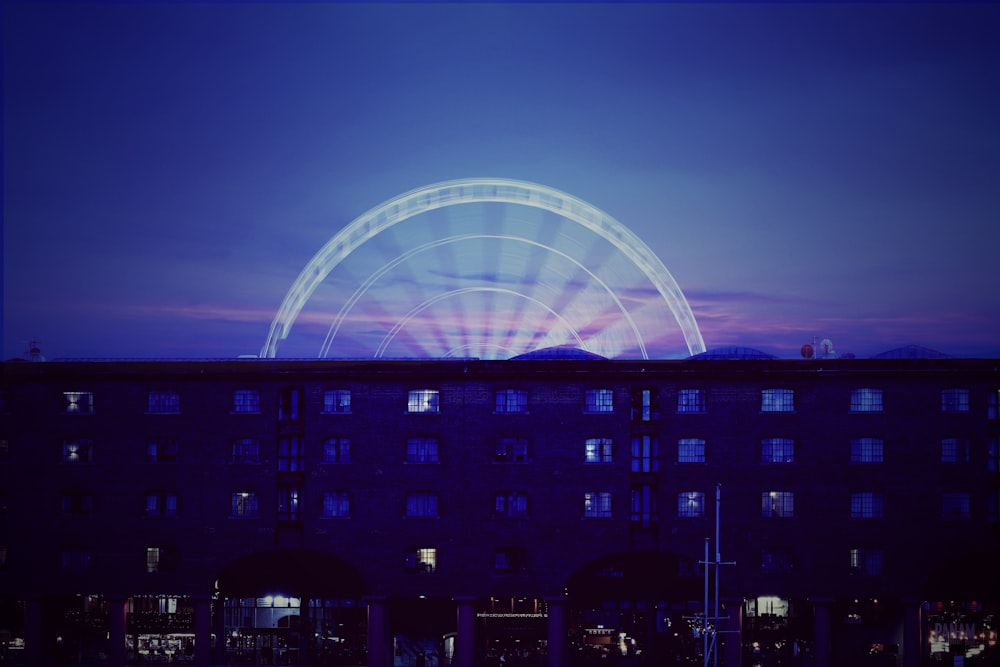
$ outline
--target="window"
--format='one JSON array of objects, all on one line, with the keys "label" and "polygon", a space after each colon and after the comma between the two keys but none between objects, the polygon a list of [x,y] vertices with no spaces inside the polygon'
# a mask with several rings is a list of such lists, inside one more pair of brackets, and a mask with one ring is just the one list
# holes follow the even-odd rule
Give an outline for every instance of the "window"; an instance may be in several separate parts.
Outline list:
[{"label": "window", "polygon": [[147,441],[147,461],[150,463],[174,463],[178,461],[178,445],[176,440],[172,438],[152,438]]},{"label": "window", "polygon": [[334,390],[328,390],[324,391],[324,401],[322,410],[324,414],[345,414],[351,412],[351,392],[347,389],[338,389]]},{"label": "window", "polygon": [[969,463],[970,459],[969,441],[966,439],[948,438],[941,441],[941,463]]},{"label": "window", "polygon": [[300,420],[301,412],[301,391],[297,388],[282,388],[278,394],[278,420],[281,422],[296,422]]},{"label": "window", "polygon": [[259,455],[260,449],[259,440],[255,438],[237,438],[232,441],[232,462],[239,464],[254,464],[259,463]]},{"label": "window", "polygon": [[988,397],[988,419],[992,421],[1000,420],[1000,389],[994,389],[989,392]]},{"label": "window", "polygon": [[762,492],[762,516],[766,518],[789,518],[794,516],[794,493],[783,491]]},{"label": "window", "polygon": [[439,462],[438,453],[438,442],[436,438],[424,437],[416,437],[408,439],[407,444],[406,459],[407,463],[418,463],[423,464]]},{"label": "window", "polygon": [[992,436],[989,441],[987,453],[987,472],[994,473],[1000,472],[1000,437],[996,436]]},{"label": "window", "polygon": [[519,389],[506,389],[496,391],[495,406],[495,412],[499,414],[521,414],[527,412],[527,391]]},{"label": "window", "polygon": [[322,498],[323,503],[322,512],[322,516],[326,518],[346,518],[350,517],[350,501],[349,494],[345,491],[325,491]]},{"label": "window", "polygon": [[682,389],[678,391],[677,410],[678,413],[703,413],[706,411],[704,390],[700,389]]},{"label": "window", "polygon": [[683,438],[678,440],[678,444],[677,463],[705,463],[705,440],[698,438]]},{"label": "window", "polygon": [[860,464],[883,463],[883,442],[881,438],[865,437],[852,439],[851,444],[851,455],[850,462],[853,464]]},{"label": "window", "polygon": [[883,553],[881,549],[852,548],[850,551],[850,572],[855,575],[862,576],[878,576],[882,575],[883,569]]},{"label": "window", "polygon": [[258,505],[258,497],[256,492],[250,491],[237,491],[232,494],[231,516],[242,518],[253,518],[257,517],[259,512]]},{"label": "window", "polygon": [[527,571],[527,556],[524,548],[499,548],[494,553],[494,570],[497,572],[512,573],[522,573]]},{"label": "window", "polygon": [[677,518],[702,518],[705,514],[705,502],[704,493],[691,491],[678,493],[677,500]]},{"label": "window", "polygon": [[659,457],[658,452],[658,438],[648,435],[632,436],[631,447],[631,471],[645,473],[654,472],[658,472]]},{"label": "window", "polygon": [[63,515],[86,516],[91,514],[93,510],[93,496],[89,493],[75,490],[64,492],[61,496],[61,511]]},{"label": "window", "polygon": [[64,441],[63,447],[62,458],[62,462],[73,464],[92,463],[94,455],[94,443],[89,440],[78,439],[74,440]]},{"label": "window", "polygon": [[260,413],[260,399],[258,390],[244,389],[246,390],[236,390],[233,394],[233,412],[243,414]]},{"label": "window", "polygon": [[66,414],[94,414],[94,396],[92,392],[78,391],[63,392],[65,403],[64,410]]},{"label": "window", "polygon": [[278,444],[278,472],[302,472],[304,469],[304,445],[300,437],[296,435],[290,435],[280,437]]},{"label": "window", "polygon": [[60,550],[60,569],[64,572],[77,574],[89,571],[91,567],[92,555],[90,549],[74,548],[65,548]]},{"label": "window", "polygon": [[279,485],[277,489],[277,518],[281,521],[296,521],[302,519],[302,491],[300,487],[296,485]]},{"label": "window", "polygon": [[517,491],[509,491],[496,493],[494,512],[496,516],[507,517],[526,517],[528,514],[528,501],[527,497],[523,492]]},{"label": "window", "polygon": [[592,389],[586,391],[585,398],[585,412],[590,413],[613,413],[613,391],[610,389]]},{"label": "window", "polygon": [[145,515],[148,517],[175,517],[178,513],[178,500],[176,494],[164,491],[152,491],[147,493],[145,507]]},{"label": "window", "polygon": [[609,438],[589,438],[585,440],[585,463],[612,463],[612,440]]},{"label": "window", "polygon": [[969,494],[965,493],[944,493],[942,496],[942,517],[948,519],[968,519],[970,516],[970,501]]},{"label": "window", "polygon": [[631,513],[630,520],[635,524],[644,528],[649,528],[658,520],[657,513],[657,494],[655,488],[649,484],[635,485],[630,489],[631,499]]},{"label": "window", "polygon": [[794,463],[794,456],[795,444],[793,440],[788,438],[766,438],[762,440],[761,451],[761,463],[771,464]]},{"label": "window", "polygon": [[172,549],[161,547],[146,547],[146,572],[152,574],[166,572],[173,572],[176,568],[176,557]]},{"label": "window", "polygon": [[406,503],[406,517],[432,518],[438,517],[438,495],[428,492],[412,492],[407,494]]},{"label": "window", "polygon": [[523,463],[528,461],[528,442],[527,438],[507,437],[497,438],[494,455],[494,462],[503,463]]},{"label": "window", "polygon": [[612,518],[612,510],[611,493],[604,491],[593,491],[584,493],[584,517],[589,518]]},{"label": "window", "polygon": [[408,392],[407,413],[440,413],[440,399],[438,390],[423,389],[421,390],[412,390]]},{"label": "window", "polygon": [[658,401],[658,395],[654,390],[646,389],[634,391],[632,395],[632,421],[639,421],[646,422],[659,420],[659,413],[654,407]]},{"label": "window", "polygon": [[762,548],[761,553],[761,570],[762,574],[788,574],[793,572],[794,568],[793,558],[791,550],[784,548]]},{"label": "window", "polygon": [[427,574],[433,573],[436,569],[436,548],[414,548],[406,551],[404,558],[404,569],[408,572],[413,572]]},{"label": "window", "polygon": [[944,389],[941,393],[941,410],[946,413],[969,412],[969,389]]},{"label": "window", "polygon": [[883,514],[883,498],[881,494],[865,492],[851,494],[851,518],[858,519],[863,519],[882,518]]},{"label": "window", "polygon": [[329,464],[342,464],[351,462],[351,448],[349,438],[335,437],[326,440],[324,444],[323,457],[323,462]]},{"label": "window", "polygon": [[180,413],[179,400],[179,395],[177,391],[171,390],[152,390],[148,392],[148,408],[147,412],[151,414],[175,414]]},{"label": "window", "polygon": [[762,389],[761,412],[794,412],[794,392],[790,389]]},{"label": "window", "polygon": [[883,411],[883,392],[881,389],[865,388],[859,388],[851,391],[851,396],[850,411],[853,413],[867,413],[874,412],[879,413]]}]

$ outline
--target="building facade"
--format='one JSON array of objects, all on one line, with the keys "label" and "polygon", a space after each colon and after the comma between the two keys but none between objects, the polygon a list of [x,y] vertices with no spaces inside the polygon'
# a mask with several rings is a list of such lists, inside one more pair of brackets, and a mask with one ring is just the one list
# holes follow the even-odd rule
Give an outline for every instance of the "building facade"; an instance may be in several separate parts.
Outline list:
[{"label": "building facade", "polygon": [[976,359],[696,359],[665,361],[530,357],[525,359],[353,361],[239,360],[6,362],[0,399],[0,625],[5,659],[30,664],[66,662],[229,664],[341,664],[395,667],[702,663],[706,655],[724,665],[883,665],[996,664],[1000,549],[1000,361]]}]

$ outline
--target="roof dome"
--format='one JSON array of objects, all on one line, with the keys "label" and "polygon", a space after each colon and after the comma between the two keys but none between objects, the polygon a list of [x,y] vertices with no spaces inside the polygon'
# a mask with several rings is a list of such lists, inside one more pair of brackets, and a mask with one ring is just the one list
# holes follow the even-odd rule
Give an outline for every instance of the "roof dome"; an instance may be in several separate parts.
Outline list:
[{"label": "roof dome", "polygon": [[878,359],[933,359],[950,358],[950,355],[941,352],[930,348],[916,345],[908,345],[903,347],[895,348],[875,355],[871,358]]},{"label": "roof dome", "polygon": [[777,357],[754,348],[735,346],[727,346],[725,347],[714,348],[698,354],[691,356],[690,359],[776,359]]},{"label": "roof dome", "polygon": [[510,358],[513,360],[580,360],[584,359],[597,360],[606,360],[606,357],[571,346],[567,345],[561,345],[533,350]]}]

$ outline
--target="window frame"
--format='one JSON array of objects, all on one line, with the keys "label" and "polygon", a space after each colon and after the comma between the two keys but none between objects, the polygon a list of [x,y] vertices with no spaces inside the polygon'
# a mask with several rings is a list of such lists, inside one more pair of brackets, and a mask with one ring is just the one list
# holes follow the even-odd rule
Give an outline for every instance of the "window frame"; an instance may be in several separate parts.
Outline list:
[{"label": "window frame", "polygon": [[351,463],[351,439],[346,437],[336,436],[325,438],[323,445],[323,454],[322,463],[332,465],[342,465]]},{"label": "window frame", "polygon": [[684,388],[677,391],[677,403],[676,410],[677,414],[703,414],[707,412],[705,390],[701,388]]},{"label": "window frame", "polygon": [[851,439],[850,462],[853,465],[876,465],[884,463],[884,441],[882,438],[870,436],[855,437]]},{"label": "window frame", "polygon": [[849,412],[853,414],[878,413],[884,413],[884,393],[882,389],[867,387],[859,387],[851,390]]},{"label": "window frame", "polygon": [[323,394],[323,403],[322,414],[349,414],[352,412],[351,393],[351,389],[326,389]]},{"label": "window frame", "polygon": [[795,413],[795,389],[776,387],[770,388],[765,388],[761,390],[761,403],[760,412],[769,414],[778,413]]},{"label": "window frame", "polygon": [[968,439],[951,437],[941,439],[941,463],[948,465],[960,465],[969,464],[971,460],[970,455],[970,443]]},{"label": "window frame", "polygon": [[502,518],[527,518],[529,515],[529,502],[528,495],[524,492],[520,490],[506,490],[495,493],[494,510],[494,516]]},{"label": "window frame", "polygon": [[884,499],[882,493],[870,492],[856,492],[851,494],[851,518],[867,520],[884,518]]},{"label": "window frame", "polygon": [[702,438],[679,438],[677,442],[677,455],[676,462],[679,464],[704,464],[706,461],[706,441]]},{"label": "window frame", "polygon": [[781,437],[770,437],[761,439],[761,463],[767,465],[783,465],[795,463],[795,440],[791,438]]},{"label": "window frame", "polygon": [[495,439],[493,463],[523,464],[529,461],[529,438],[511,436],[502,436]]},{"label": "window frame", "polygon": [[260,464],[260,439],[251,437],[238,437],[231,440],[231,457],[230,462],[233,464]]},{"label": "window frame", "polygon": [[172,389],[150,389],[147,393],[147,410],[146,414],[181,414],[180,398],[180,394],[178,390]]},{"label": "window frame", "polygon": [[321,499],[322,503],[321,517],[329,519],[339,519],[350,518],[351,514],[351,499],[349,491],[336,489],[332,490],[323,491]]},{"label": "window frame", "polygon": [[408,391],[406,414],[440,414],[440,389],[413,389]]},{"label": "window frame", "polygon": [[62,393],[65,403],[63,409],[63,414],[74,415],[91,415],[95,413],[94,402],[94,392],[90,391],[65,391]]},{"label": "window frame", "polygon": [[941,390],[941,413],[958,414],[970,412],[970,394],[969,389],[963,388],[946,388]]},{"label": "window frame", "polygon": [[147,439],[146,458],[147,463],[155,464],[179,463],[179,445],[176,438],[164,437],[152,437]]},{"label": "window frame", "polygon": [[610,388],[595,388],[585,390],[584,411],[585,414],[614,414],[614,390]]},{"label": "window frame", "polygon": [[260,517],[260,496],[256,491],[248,489],[243,489],[231,492],[231,500],[230,517],[240,519],[256,519]]},{"label": "window frame", "polygon": [[613,518],[613,497],[611,491],[600,490],[584,491],[584,503],[583,518],[588,519],[609,519]]},{"label": "window frame", "polygon": [[235,389],[233,392],[233,399],[232,414],[261,414],[260,401],[260,394],[258,389]]},{"label": "window frame", "polygon": [[701,519],[705,517],[705,496],[704,492],[696,491],[682,491],[677,494],[677,519]]},{"label": "window frame", "polygon": [[762,518],[771,519],[787,519],[795,517],[795,493],[792,491],[782,491],[773,490],[761,492],[761,514]]},{"label": "window frame", "polygon": [[406,445],[406,455],[405,460],[406,464],[427,465],[440,464],[440,445],[439,441],[436,437],[426,436],[408,437]]},{"label": "window frame", "polygon": [[95,441],[85,438],[77,438],[63,441],[61,463],[69,465],[88,465],[94,463],[95,453]]},{"label": "window frame", "polygon": [[498,389],[495,393],[495,414],[528,414],[528,389],[506,388],[508,389]]},{"label": "window frame", "polygon": [[406,518],[425,519],[435,519],[440,517],[440,503],[439,494],[431,491],[411,491],[406,494],[405,514]]},{"label": "window frame", "polygon": [[614,444],[612,438],[600,437],[585,438],[584,464],[593,465],[609,464],[613,463],[613,456]]}]

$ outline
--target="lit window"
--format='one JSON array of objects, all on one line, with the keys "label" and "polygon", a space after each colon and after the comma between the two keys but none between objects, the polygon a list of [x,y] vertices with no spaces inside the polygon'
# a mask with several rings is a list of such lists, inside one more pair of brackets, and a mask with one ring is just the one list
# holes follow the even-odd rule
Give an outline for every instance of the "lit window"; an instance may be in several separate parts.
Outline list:
[{"label": "lit window", "polygon": [[438,452],[438,442],[436,438],[420,437],[408,439],[407,444],[406,461],[409,463],[439,463]]},{"label": "lit window", "polygon": [[496,493],[495,500],[495,507],[494,511],[495,515],[505,517],[524,517],[528,515],[528,501],[527,497],[523,492],[516,491]]},{"label": "lit window", "polygon": [[851,455],[850,462],[856,464],[883,463],[883,442],[881,438],[868,437],[852,438],[851,445]]},{"label": "lit window", "polygon": [[641,473],[658,472],[659,457],[658,452],[658,438],[648,435],[632,436],[631,445],[631,471]]},{"label": "lit window", "polygon": [[494,458],[494,462],[503,463],[525,463],[528,459],[528,442],[527,438],[507,437],[497,438],[495,449]]},{"label": "lit window", "polygon": [[589,438],[585,440],[585,462],[590,463],[612,463],[612,440],[609,438]]},{"label": "lit window", "polygon": [[880,576],[883,572],[883,553],[881,549],[874,549],[852,548],[850,551],[850,572],[855,575],[862,576]]},{"label": "lit window", "polygon": [[678,440],[678,446],[677,463],[705,463],[705,440],[698,438],[683,438]]},{"label": "lit window", "polygon": [[882,389],[864,388],[851,390],[851,395],[850,412],[883,412],[883,393]]},{"label": "lit window", "polygon": [[413,572],[425,574],[430,574],[435,572],[436,568],[436,548],[414,548],[409,550],[405,553],[404,560],[404,569],[408,572]]},{"label": "lit window", "polygon": [[350,516],[350,499],[347,491],[328,491],[323,493],[323,505],[322,516],[328,518],[346,518]]},{"label": "lit window", "polygon": [[244,389],[246,390],[236,390],[233,394],[233,412],[243,414],[260,412],[260,400],[258,390]]},{"label": "lit window", "polygon": [[86,516],[91,514],[93,510],[93,496],[88,493],[80,491],[70,491],[62,494],[61,499],[61,512],[65,515]]},{"label": "lit window", "polygon": [[969,390],[965,389],[944,389],[941,393],[941,408],[942,412],[950,413],[959,412],[969,412]]},{"label": "lit window", "polygon": [[585,412],[590,413],[613,413],[613,391],[610,389],[592,389],[586,391],[585,404]]},{"label": "lit window", "polygon": [[610,492],[600,491],[593,491],[584,493],[584,517],[591,518],[612,518],[612,498]]},{"label": "lit window", "polygon": [[351,462],[351,448],[349,439],[340,437],[326,439],[324,445],[323,462],[329,464],[342,464]]},{"label": "lit window", "polygon": [[440,413],[439,390],[424,389],[422,390],[411,390],[408,392],[407,413]]},{"label": "lit window", "polygon": [[277,489],[277,518],[282,521],[296,521],[302,519],[302,491],[300,487],[296,485],[279,485]]},{"label": "lit window", "polygon": [[65,403],[64,411],[68,414],[94,414],[94,395],[92,392],[78,391],[63,392]]},{"label": "lit window", "polygon": [[180,413],[179,400],[179,395],[177,391],[171,390],[152,390],[148,392],[148,413],[155,414],[175,414]]},{"label": "lit window", "polygon": [[147,441],[147,461],[151,463],[173,463],[178,461],[178,445],[176,440],[171,438],[152,438]]},{"label": "lit window", "polygon": [[942,440],[941,447],[941,463],[969,463],[970,459],[969,441],[965,439],[949,438]]},{"label": "lit window", "polygon": [[794,440],[787,438],[766,438],[762,440],[761,453],[761,463],[794,463]]},{"label": "lit window", "polygon": [[515,573],[522,573],[527,571],[527,558],[525,550],[521,548],[502,548],[496,550],[494,554],[494,570],[498,572]]},{"label": "lit window", "polygon": [[92,557],[91,551],[87,549],[75,548],[67,548],[60,551],[60,569],[65,572],[70,573],[81,573],[89,571],[91,567]]},{"label": "lit window", "polygon": [[969,494],[965,493],[944,493],[942,496],[942,517],[948,519],[966,519],[970,517],[970,501]]},{"label": "lit window", "polygon": [[632,420],[646,422],[659,420],[659,414],[655,407],[658,400],[657,394],[654,390],[646,389],[634,391],[632,395]]},{"label": "lit window", "polygon": [[794,516],[794,493],[785,491],[771,491],[762,493],[762,516],[766,518],[789,518]]},{"label": "lit window", "polygon": [[780,548],[762,548],[761,553],[761,572],[764,574],[787,574],[792,573],[794,569],[793,557],[790,549]]},{"label": "lit window", "polygon": [[178,500],[176,494],[163,491],[153,491],[146,494],[145,515],[148,517],[175,517],[178,513]]},{"label": "lit window", "polygon": [[281,422],[296,422],[300,420],[301,412],[301,404],[302,394],[300,389],[296,388],[283,388],[278,393],[278,420]]},{"label": "lit window", "polygon": [[74,440],[64,441],[62,461],[69,464],[92,463],[94,456],[94,441],[79,439]]},{"label": "lit window", "polygon": [[866,492],[852,494],[851,499],[851,518],[860,519],[882,518],[883,514],[883,498],[881,494]]},{"label": "lit window", "polygon": [[764,389],[762,392],[761,412],[794,412],[794,392],[790,389]]},{"label": "lit window", "polygon": [[171,556],[170,550],[163,547],[146,547],[146,572],[151,574],[165,572],[169,572],[174,570],[174,560]]},{"label": "lit window", "polygon": [[300,436],[294,435],[289,435],[280,437],[278,444],[278,458],[277,463],[279,472],[302,472],[304,469],[305,459],[304,444]]},{"label": "lit window", "polygon": [[231,516],[243,518],[253,518],[258,516],[258,497],[255,491],[239,491],[232,494]]},{"label": "lit window", "polygon": [[994,389],[989,392],[988,397],[988,419],[992,421],[1000,420],[1000,389]]},{"label": "lit window", "polygon": [[506,389],[496,391],[495,408],[496,413],[501,414],[518,414],[527,412],[527,399],[528,395],[526,390],[516,389]]},{"label": "lit window", "polygon": [[994,473],[1000,472],[1000,437],[996,436],[992,436],[989,441],[987,453],[987,472]]},{"label": "lit window", "polygon": [[323,414],[345,414],[351,412],[351,392],[347,389],[338,389],[336,390],[326,390],[324,393]]},{"label": "lit window", "polygon": [[700,389],[683,389],[678,391],[677,410],[678,413],[702,413],[706,411],[704,390]]},{"label": "lit window", "polygon": [[643,528],[650,528],[657,519],[657,494],[653,486],[649,484],[642,484],[630,488],[631,500],[631,513],[630,520]]},{"label": "lit window", "polygon": [[705,511],[705,503],[704,492],[685,491],[678,494],[677,499],[677,514],[678,518],[700,518],[704,517]]},{"label": "lit window", "polygon": [[259,440],[255,438],[237,438],[232,441],[232,462],[239,464],[254,464],[259,463],[259,453],[260,449]]},{"label": "lit window", "polygon": [[436,494],[427,492],[412,492],[407,494],[406,503],[406,517],[431,518],[438,517],[438,497]]}]

